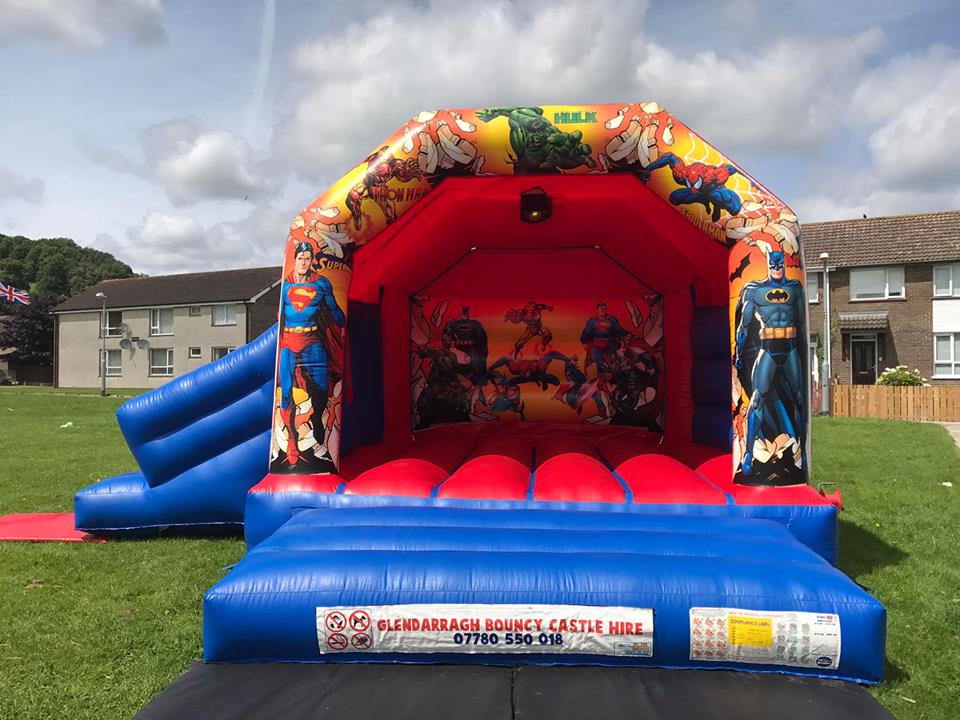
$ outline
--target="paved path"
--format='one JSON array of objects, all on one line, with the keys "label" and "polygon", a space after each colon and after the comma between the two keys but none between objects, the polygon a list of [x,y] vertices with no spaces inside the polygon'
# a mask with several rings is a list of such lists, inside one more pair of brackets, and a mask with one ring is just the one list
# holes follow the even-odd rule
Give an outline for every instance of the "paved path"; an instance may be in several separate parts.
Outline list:
[{"label": "paved path", "polygon": [[944,422],[940,423],[948,432],[954,440],[957,445],[960,446],[960,422]]}]

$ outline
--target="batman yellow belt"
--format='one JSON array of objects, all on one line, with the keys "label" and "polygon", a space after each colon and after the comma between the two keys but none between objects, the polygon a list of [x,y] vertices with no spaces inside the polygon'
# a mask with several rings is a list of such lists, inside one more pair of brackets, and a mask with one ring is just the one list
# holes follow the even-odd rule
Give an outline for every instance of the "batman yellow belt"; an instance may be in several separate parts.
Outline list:
[{"label": "batman yellow belt", "polygon": [[764,340],[771,339],[785,339],[794,338],[796,335],[796,329],[793,327],[768,327],[760,329],[760,339]]}]

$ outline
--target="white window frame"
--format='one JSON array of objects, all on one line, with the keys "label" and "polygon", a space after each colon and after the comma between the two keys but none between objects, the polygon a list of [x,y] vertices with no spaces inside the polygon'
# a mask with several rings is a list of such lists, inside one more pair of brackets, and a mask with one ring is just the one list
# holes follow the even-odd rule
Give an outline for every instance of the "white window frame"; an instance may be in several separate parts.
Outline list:
[{"label": "white window frame", "polygon": [[188,347],[188,359],[202,359],[202,348],[198,347]]},{"label": "white window frame", "polygon": [[[820,301],[821,279],[821,272],[808,272],[806,275],[807,299],[808,303],[813,304],[818,304]],[[813,278],[816,285],[816,295],[810,293],[811,278]]]},{"label": "white window frame", "polygon": [[[934,266],[932,276],[933,294],[933,298],[960,297],[960,264],[943,264]],[[938,292],[936,282],[937,270],[946,270],[950,277],[948,285],[947,292]]]},{"label": "white window frame", "polygon": [[[955,379],[960,378],[960,359],[956,352],[957,343],[960,338],[960,333],[939,332],[934,334],[933,341],[933,368],[934,372],[933,377],[936,379]],[[950,347],[950,360],[945,360],[937,357],[937,340],[942,337],[950,338],[949,349]],[[938,370],[938,365],[950,365],[952,369],[952,373],[944,373]]]},{"label": "white window frame", "polygon": [[[172,336],[174,333],[173,329],[174,321],[174,312],[172,308],[152,308],[150,311],[150,336]],[[170,332],[161,332],[161,328],[160,317],[163,312],[170,312]]]},{"label": "white window frame", "polygon": [[[211,361],[215,361],[221,359],[226,356],[235,351],[235,346],[215,346],[211,348]],[[218,351],[226,351],[219,358],[217,355]]]},{"label": "white window frame", "polygon": [[[149,375],[152,377],[170,377],[174,375],[174,353],[173,348],[151,348],[149,352]],[[154,364],[154,353],[167,352],[167,357],[165,365]]]},{"label": "white window frame", "polygon": [[[236,317],[236,304],[220,304],[211,306],[211,322],[213,326],[217,327],[232,326],[236,326],[237,322]],[[229,316],[232,310],[232,321],[218,321],[218,311],[223,311],[225,315]]]},{"label": "white window frame", "polygon": [[[98,378],[105,367],[105,371],[106,377],[118,377],[122,376],[122,353],[120,349],[106,349],[106,361],[104,364],[103,355],[104,351],[101,349],[98,354]],[[117,365],[111,365],[111,354],[115,354],[117,361]]]},{"label": "white window frame", "polygon": [[[906,298],[905,291],[905,270],[904,266],[891,266],[887,267],[871,267],[851,268],[849,272],[849,280],[850,302],[872,302],[888,300],[902,300]],[[855,297],[854,290],[853,274],[859,271],[883,271],[885,275],[884,294],[882,297]],[[899,271],[901,275],[902,281],[900,287],[900,294],[890,294],[890,271]]]},{"label": "white window frame", "polygon": [[189,306],[188,315],[191,317],[198,317],[202,315],[202,307],[198,305]]},{"label": "white window frame", "polygon": [[[110,338],[122,336],[123,315],[121,310],[107,310],[105,319],[102,312],[100,313],[101,321],[105,323],[105,328],[102,328],[100,337],[105,337]],[[118,325],[112,325],[110,316],[113,314],[118,315],[120,319]]]}]

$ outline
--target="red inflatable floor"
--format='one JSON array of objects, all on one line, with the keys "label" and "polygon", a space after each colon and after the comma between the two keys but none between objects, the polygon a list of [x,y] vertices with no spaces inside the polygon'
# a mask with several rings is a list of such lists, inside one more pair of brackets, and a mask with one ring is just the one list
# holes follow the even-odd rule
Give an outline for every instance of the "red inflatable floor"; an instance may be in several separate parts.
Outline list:
[{"label": "red inflatable floor", "polygon": [[688,441],[670,442],[644,430],[620,426],[531,423],[468,423],[423,429],[404,444],[378,444],[362,447],[342,459],[340,475],[268,475],[252,492],[299,491],[359,495],[453,499],[651,504],[748,505],[836,505],[809,486],[753,487],[733,484],[731,474],[733,459],[727,452]]},{"label": "red inflatable floor", "polygon": [[0,541],[59,542],[106,542],[104,538],[97,538],[81,531],[77,531],[74,526],[74,513],[24,513],[0,516]]}]

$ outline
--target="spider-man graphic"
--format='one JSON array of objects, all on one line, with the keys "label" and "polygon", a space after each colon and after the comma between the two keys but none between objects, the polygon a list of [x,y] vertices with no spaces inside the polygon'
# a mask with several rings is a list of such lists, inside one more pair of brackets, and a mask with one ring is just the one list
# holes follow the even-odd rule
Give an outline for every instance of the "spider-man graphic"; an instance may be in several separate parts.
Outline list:
[{"label": "spider-man graphic", "polygon": [[541,357],[533,359],[520,359],[503,356],[489,367],[487,375],[488,380],[494,371],[501,367],[506,367],[513,377],[507,379],[507,385],[514,386],[530,382],[536,383],[542,390],[546,390],[550,385],[559,386],[560,382],[559,378],[548,371],[551,363],[555,360],[559,360],[563,362],[568,362],[568,358],[562,353],[551,351]]},{"label": "spider-man graphic", "polygon": [[713,166],[698,162],[688,165],[673,153],[665,153],[645,167],[640,175],[645,182],[653,171],[666,166],[671,168],[675,182],[683,187],[673,191],[669,196],[669,201],[674,205],[689,204],[702,204],[715,223],[720,219],[721,211],[726,211],[731,215],[736,215],[741,210],[741,200],[733,190],[725,187],[727,180],[740,171],[731,164]]},{"label": "spider-man graphic", "polygon": [[383,212],[388,226],[398,218],[395,193],[388,186],[388,181],[394,178],[402,182],[407,182],[421,178],[421,172],[414,157],[399,161],[389,150],[389,146],[383,146],[376,152],[366,157],[367,169],[362,180],[351,189],[345,199],[345,203],[351,214],[355,229],[360,230],[362,218],[361,210],[363,201],[368,198],[373,199]]}]

